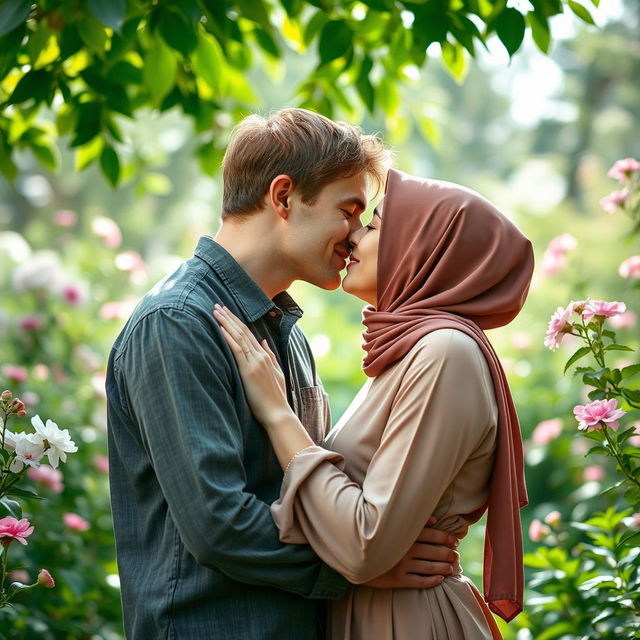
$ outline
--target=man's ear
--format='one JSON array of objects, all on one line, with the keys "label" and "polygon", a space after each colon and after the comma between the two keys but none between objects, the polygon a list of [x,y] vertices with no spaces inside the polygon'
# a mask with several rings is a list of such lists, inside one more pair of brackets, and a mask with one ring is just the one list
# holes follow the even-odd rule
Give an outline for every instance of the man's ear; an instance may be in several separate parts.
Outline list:
[{"label": "man's ear", "polygon": [[283,219],[287,219],[291,210],[291,197],[293,190],[293,182],[290,176],[282,174],[275,177],[272,181],[267,195],[269,204],[275,213]]}]

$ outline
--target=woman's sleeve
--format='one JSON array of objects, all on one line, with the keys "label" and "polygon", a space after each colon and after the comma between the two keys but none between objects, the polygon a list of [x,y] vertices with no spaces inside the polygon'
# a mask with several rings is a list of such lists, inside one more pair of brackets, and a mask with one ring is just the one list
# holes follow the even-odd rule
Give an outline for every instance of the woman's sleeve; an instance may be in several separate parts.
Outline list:
[{"label": "woman's sleeve", "polygon": [[[353,481],[341,470],[342,456],[317,446],[306,448],[292,460],[285,474],[280,497],[270,508],[283,542],[309,543],[321,558],[353,583],[364,583],[386,572],[400,560],[415,541],[434,509],[464,463],[484,439],[494,434],[495,402],[489,373],[480,350],[472,339],[458,331],[442,331],[431,334],[409,355],[412,359],[405,371],[379,446],[370,463],[362,487]],[[357,425],[351,423],[349,428],[367,428],[367,424]],[[375,394],[368,401],[375,402]]]}]

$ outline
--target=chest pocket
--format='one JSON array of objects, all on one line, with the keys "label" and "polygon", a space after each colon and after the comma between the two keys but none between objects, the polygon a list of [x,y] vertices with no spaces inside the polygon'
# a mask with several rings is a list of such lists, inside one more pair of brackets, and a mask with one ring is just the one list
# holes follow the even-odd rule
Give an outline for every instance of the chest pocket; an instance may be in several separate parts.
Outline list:
[{"label": "chest pocket", "polygon": [[328,418],[329,414],[328,401],[328,397],[322,386],[300,387],[301,405],[301,421],[307,431],[312,439],[317,444],[321,444],[323,440],[328,427]]}]

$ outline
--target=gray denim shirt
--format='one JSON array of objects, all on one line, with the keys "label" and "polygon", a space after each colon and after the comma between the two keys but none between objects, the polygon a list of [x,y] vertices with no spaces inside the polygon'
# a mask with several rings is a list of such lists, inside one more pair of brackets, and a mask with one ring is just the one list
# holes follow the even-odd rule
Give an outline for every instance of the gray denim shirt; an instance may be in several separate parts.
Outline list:
[{"label": "gray denim shirt", "polygon": [[258,339],[266,338],[279,359],[289,382],[289,402],[315,441],[320,442],[330,422],[329,409],[307,341],[295,324],[303,313],[285,292],[270,300],[227,251],[209,237],[200,238],[194,255],[144,296],[112,347],[107,375],[109,451],[111,497],[126,635],[129,640],[217,640],[317,640],[323,612],[323,600],[341,597],[349,586],[345,579],[322,562],[307,545],[281,544],[268,507],[278,496],[283,474],[266,435],[249,410],[236,364],[211,313],[215,302],[226,305],[249,326]]}]

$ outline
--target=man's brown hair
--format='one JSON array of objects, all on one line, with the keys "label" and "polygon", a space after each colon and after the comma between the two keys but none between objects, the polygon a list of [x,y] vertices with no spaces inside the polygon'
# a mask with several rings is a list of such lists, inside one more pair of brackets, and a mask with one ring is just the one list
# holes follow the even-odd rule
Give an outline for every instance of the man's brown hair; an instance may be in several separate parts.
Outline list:
[{"label": "man's brown hair", "polygon": [[223,160],[223,179],[224,185],[222,219],[235,214],[249,213],[260,209],[272,180],[278,175],[288,175],[305,203],[312,204],[322,188],[332,181],[364,172],[374,179],[380,188],[384,183],[388,150],[376,136],[363,134],[361,128],[342,122],[335,122],[317,113],[299,108],[286,108],[276,112],[267,118],[255,114],[247,117],[235,128]]}]

